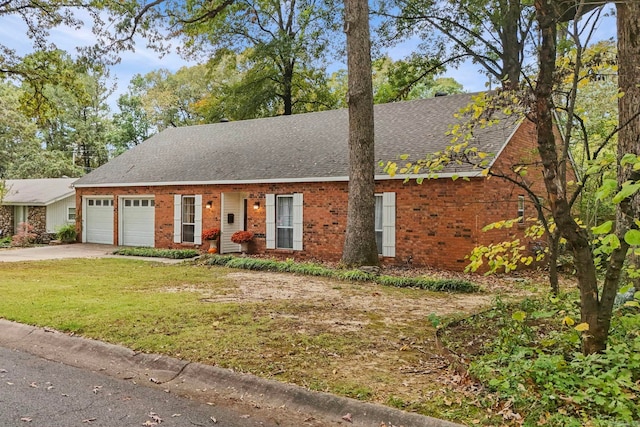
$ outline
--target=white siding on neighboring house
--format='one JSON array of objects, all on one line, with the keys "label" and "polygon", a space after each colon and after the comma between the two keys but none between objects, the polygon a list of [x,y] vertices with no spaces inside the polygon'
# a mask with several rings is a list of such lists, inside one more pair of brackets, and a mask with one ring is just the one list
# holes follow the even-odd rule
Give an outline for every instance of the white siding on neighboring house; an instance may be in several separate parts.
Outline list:
[{"label": "white siding on neighboring house", "polygon": [[69,208],[75,209],[75,194],[68,197],[51,204],[46,207],[46,231],[49,233],[56,233],[60,227],[69,224],[75,224],[75,220],[68,220]]}]

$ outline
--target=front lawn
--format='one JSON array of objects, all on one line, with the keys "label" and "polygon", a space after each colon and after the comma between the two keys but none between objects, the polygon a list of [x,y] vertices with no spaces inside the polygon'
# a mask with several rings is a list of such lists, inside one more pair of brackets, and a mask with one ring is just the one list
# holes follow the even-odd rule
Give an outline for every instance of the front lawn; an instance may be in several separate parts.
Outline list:
[{"label": "front lawn", "polygon": [[448,362],[440,356],[435,343],[436,326],[443,320],[477,312],[491,304],[492,296],[486,293],[456,294],[383,286],[370,283],[353,283],[326,278],[271,272],[261,272],[185,264],[166,265],[144,261],[112,259],[69,260],[0,264],[0,317],[24,323],[48,327],[126,346],[135,350],[158,353],[233,369],[346,396],[385,404],[459,422],[472,422],[483,409],[473,405],[451,405],[461,398],[454,390],[459,376],[448,370]]}]

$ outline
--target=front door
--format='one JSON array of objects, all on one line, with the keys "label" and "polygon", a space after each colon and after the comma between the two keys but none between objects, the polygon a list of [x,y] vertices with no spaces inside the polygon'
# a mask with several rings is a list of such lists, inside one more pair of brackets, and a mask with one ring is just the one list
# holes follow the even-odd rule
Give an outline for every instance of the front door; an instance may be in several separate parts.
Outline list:
[{"label": "front door", "polygon": [[28,206],[14,206],[14,234],[17,234],[21,231],[19,226],[23,223],[28,223]]},{"label": "front door", "polygon": [[246,195],[243,193],[223,193],[221,199],[221,226],[220,249],[220,253],[226,253],[241,252],[240,245],[231,241],[231,236],[234,232],[245,229],[246,221]]}]

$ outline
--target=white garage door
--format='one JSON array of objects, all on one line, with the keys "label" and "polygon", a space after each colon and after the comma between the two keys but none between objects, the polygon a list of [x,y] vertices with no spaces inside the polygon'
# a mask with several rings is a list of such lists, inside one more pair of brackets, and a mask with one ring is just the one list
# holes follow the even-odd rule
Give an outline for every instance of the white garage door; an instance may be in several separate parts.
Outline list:
[{"label": "white garage door", "polygon": [[92,243],[113,244],[114,224],[113,199],[88,198],[86,201],[86,210],[85,214],[86,222],[85,226],[86,234],[86,242]]},{"label": "white garage door", "polygon": [[122,240],[121,244],[125,246],[140,246],[153,247],[155,244],[155,206],[154,199],[150,198],[126,198],[121,201],[122,205],[122,211],[121,232]]}]

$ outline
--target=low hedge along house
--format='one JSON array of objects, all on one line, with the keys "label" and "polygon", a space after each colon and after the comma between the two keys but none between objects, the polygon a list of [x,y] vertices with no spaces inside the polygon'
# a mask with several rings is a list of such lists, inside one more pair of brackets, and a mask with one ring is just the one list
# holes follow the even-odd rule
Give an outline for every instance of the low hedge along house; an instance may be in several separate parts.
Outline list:
[{"label": "low hedge along house", "polygon": [[[201,246],[201,230],[212,227],[221,228],[219,253],[240,252],[240,245],[232,242],[230,236],[239,229],[254,232],[250,252],[300,259],[340,260],[345,230],[348,194],[348,110],[337,110],[288,116],[167,129],[76,181],[77,224],[82,241],[121,245],[179,248]],[[376,178],[376,232],[380,256],[384,263],[423,265],[460,270],[467,264],[465,257],[476,244],[502,240],[513,230],[484,233],[481,228],[490,222],[534,214],[533,207],[527,212],[523,190],[496,178],[488,179],[468,165],[451,165],[440,172],[437,179],[404,183],[405,176],[389,177],[379,166]],[[376,159],[386,161],[408,153],[415,160],[445,147],[450,139],[446,134],[456,112],[471,101],[470,93],[375,106]],[[537,158],[534,125],[527,121],[516,123],[506,121],[477,132],[475,142],[482,151],[493,153],[491,168],[506,168],[524,158]],[[451,180],[455,175],[466,179]]]}]

